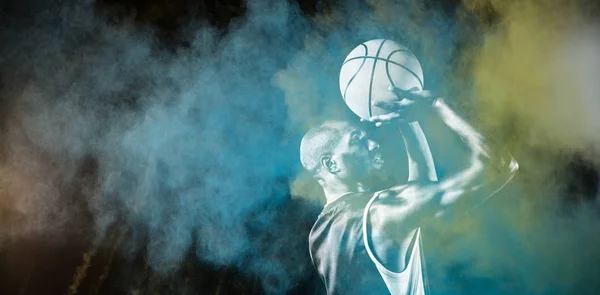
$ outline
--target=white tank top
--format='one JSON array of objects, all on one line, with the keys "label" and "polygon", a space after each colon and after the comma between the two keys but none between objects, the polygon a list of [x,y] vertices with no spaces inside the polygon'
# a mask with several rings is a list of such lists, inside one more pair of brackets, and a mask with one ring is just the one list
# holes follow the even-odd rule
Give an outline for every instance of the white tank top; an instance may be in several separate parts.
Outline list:
[{"label": "white tank top", "polygon": [[393,272],[386,268],[375,256],[369,243],[368,227],[367,224],[369,210],[373,202],[378,197],[378,193],[371,199],[365,208],[363,218],[363,236],[365,247],[369,256],[374,263],[384,281],[388,289],[392,295],[423,295],[428,294],[428,287],[426,283],[425,272],[425,268],[421,242],[420,227],[415,232],[413,238],[414,242],[412,248],[407,250],[411,252],[409,259],[406,264],[406,268],[401,272]]}]

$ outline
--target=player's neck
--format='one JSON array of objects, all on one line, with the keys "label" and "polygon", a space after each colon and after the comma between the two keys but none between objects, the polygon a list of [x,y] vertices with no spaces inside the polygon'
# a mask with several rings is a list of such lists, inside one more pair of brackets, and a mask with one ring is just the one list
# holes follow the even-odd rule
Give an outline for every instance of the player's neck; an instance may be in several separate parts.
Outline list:
[{"label": "player's neck", "polygon": [[364,192],[366,189],[362,183],[356,183],[351,185],[344,183],[330,183],[323,187],[326,199],[328,204],[333,202],[341,197],[350,193]]}]

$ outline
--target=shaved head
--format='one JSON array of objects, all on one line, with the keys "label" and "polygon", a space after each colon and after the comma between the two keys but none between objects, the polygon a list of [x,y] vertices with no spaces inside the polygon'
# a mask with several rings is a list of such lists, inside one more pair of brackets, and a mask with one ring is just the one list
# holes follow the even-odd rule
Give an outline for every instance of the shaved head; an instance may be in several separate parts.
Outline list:
[{"label": "shaved head", "polygon": [[319,166],[320,158],[321,156],[329,153],[338,146],[344,134],[344,132],[353,128],[353,125],[347,122],[341,121],[327,121],[319,126],[312,128],[306,133],[301,142],[300,149],[300,157],[303,167],[309,171],[316,172]]}]

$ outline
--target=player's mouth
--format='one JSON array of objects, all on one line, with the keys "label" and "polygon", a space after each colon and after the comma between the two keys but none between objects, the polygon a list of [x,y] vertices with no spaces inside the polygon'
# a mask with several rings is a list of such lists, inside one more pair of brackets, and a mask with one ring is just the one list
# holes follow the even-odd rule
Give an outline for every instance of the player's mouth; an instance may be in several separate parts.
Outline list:
[{"label": "player's mouth", "polygon": [[378,152],[377,152],[373,154],[372,158],[372,162],[375,166],[379,167],[383,165],[384,164],[384,160],[382,159],[382,155]]}]

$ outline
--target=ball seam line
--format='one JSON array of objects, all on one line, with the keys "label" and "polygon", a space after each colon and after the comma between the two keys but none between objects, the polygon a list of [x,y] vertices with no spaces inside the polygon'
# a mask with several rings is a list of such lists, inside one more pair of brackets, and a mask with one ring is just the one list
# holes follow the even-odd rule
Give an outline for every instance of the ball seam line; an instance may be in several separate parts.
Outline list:
[{"label": "ball seam line", "polygon": [[405,66],[402,65],[394,61],[382,58],[376,57],[366,56],[368,57],[357,57],[349,59],[348,61],[353,60],[360,59],[358,58],[369,59],[374,59],[388,62],[401,67],[408,71],[410,73],[416,77],[423,89],[424,85],[422,81],[417,74]]},{"label": "ball seam line", "polygon": [[[376,67],[377,62],[379,58],[379,55],[383,46],[387,40],[388,39],[384,39],[381,43],[374,59],[370,81],[368,103],[369,117],[373,116],[372,115],[372,105],[371,107],[372,101],[372,89],[373,79]],[[367,58],[365,55],[365,59]]]},{"label": "ball seam line", "polygon": [[[364,65],[366,61],[366,59],[363,59],[358,69],[348,82],[345,88],[343,95],[343,100],[346,101],[346,94],[348,89],[350,85],[354,79],[358,74]],[[365,54],[363,55],[367,56],[368,54],[368,47],[366,46],[367,45],[361,44],[365,49]],[[346,63],[345,61],[344,64]]]},{"label": "ball seam line", "polygon": [[[353,57],[345,60],[345,61],[343,64],[343,65],[350,61],[362,58],[374,58],[376,57],[368,56],[356,56],[358,57]],[[406,49],[400,49],[392,52],[392,53],[399,52],[405,52],[409,53],[414,56],[414,55],[410,50]],[[364,44],[359,44],[362,45],[364,46]],[[384,58],[379,58],[382,59]]]},{"label": "ball seam line", "polygon": [[390,57],[397,51],[393,51],[393,52],[389,54],[387,58],[387,62],[385,63],[386,67],[386,74],[388,78],[389,81],[393,87],[395,87],[395,83],[394,83],[389,71]]}]

